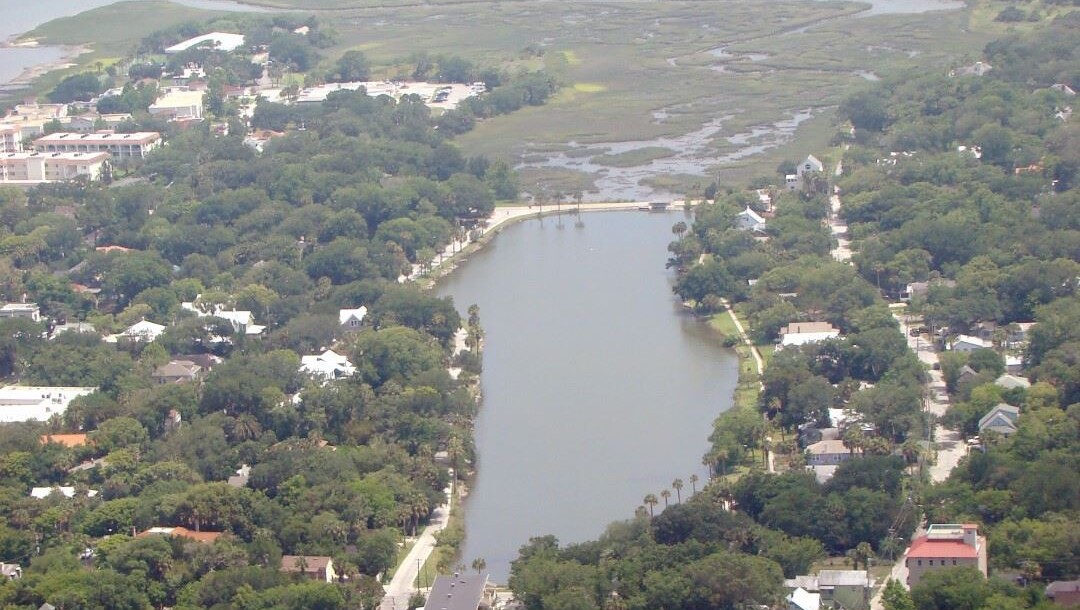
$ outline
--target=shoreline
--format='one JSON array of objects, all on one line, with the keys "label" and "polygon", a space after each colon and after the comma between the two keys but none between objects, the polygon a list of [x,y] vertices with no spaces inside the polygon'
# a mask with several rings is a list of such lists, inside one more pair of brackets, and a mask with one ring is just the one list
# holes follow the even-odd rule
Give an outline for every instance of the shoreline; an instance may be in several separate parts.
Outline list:
[{"label": "shoreline", "polygon": [[[646,213],[659,213],[640,209],[650,202],[602,202],[598,203],[568,204],[561,208],[521,205],[498,208],[489,217],[481,235],[474,239],[470,239],[456,250],[452,250],[456,245],[452,243],[444,249],[442,258],[432,264],[431,268],[423,273],[414,272],[405,281],[415,281],[422,289],[431,289],[442,279],[457,269],[460,263],[482,248],[504,229],[526,220],[555,215],[573,215],[589,212],[642,211]],[[674,200],[664,212],[683,211],[698,203],[684,200]]]},{"label": "shoreline", "polygon": [[53,48],[61,50],[62,55],[54,60],[29,66],[13,79],[0,84],[0,93],[11,93],[17,90],[31,88],[37,80],[51,72],[71,68],[79,65],[77,59],[81,56],[91,52],[91,47],[87,45],[41,45],[37,39],[28,39],[22,40],[17,39],[1,44],[0,48],[23,49],[40,49]]}]

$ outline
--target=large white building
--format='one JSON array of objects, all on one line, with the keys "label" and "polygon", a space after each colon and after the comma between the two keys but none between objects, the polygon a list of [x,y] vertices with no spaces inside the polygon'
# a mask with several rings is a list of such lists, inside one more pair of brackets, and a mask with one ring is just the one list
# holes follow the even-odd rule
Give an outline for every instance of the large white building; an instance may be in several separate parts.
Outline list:
[{"label": "large white building", "polygon": [[53,415],[63,415],[72,400],[80,396],[85,396],[97,390],[92,387],[44,387],[11,385],[0,388],[0,423],[31,421],[48,421]]},{"label": "large white building", "polygon": [[106,152],[112,155],[114,159],[143,158],[151,151],[161,145],[161,135],[156,132],[116,133],[109,132],[89,133],[59,132],[38,138],[33,143],[34,149],[39,152],[79,152],[83,153]]},{"label": "large white building", "polygon": [[0,183],[15,184],[33,184],[62,181],[83,178],[97,180],[101,178],[110,159],[110,155],[105,152],[58,152],[52,153],[30,152],[0,153]]},{"label": "large white building", "polygon": [[165,54],[176,54],[197,47],[204,47],[226,52],[231,52],[244,45],[245,39],[244,35],[231,33],[219,32],[212,32],[207,34],[194,37],[183,41],[164,49]]},{"label": "large white building", "polygon": [[149,106],[148,111],[153,116],[166,118],[170,120],[188,120],[195,119],[200,121],[203,117],[203,101],[205,93],[201,91],[183,90],[173,90],[166,93]]}]

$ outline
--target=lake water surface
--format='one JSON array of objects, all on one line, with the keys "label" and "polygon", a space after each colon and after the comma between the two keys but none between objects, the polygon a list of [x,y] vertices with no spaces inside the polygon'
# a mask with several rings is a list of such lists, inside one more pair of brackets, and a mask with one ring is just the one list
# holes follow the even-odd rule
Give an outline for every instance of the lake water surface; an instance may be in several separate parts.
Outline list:
[{"label": "lake water surface", "polygon": [[658,494],[677,477],[685,480],[684,496],[690,492],[689,475],[707,478],[701,462],[714,418],[729,407],[737,377],[737,359],[705,324],[686,313],[671,292],[672,273],[665,268],[672,225],[685,217],[678,213],[604,212],[582,214],[583,227],[575,227],[573,217],[564,217],[562,230],[553,217],[512,226],[440,283],[438,294],[453,296],[459,311],[476,302],[486,334],[482,386],[484,399],[476,425],[478,475],[466,505],[467,537],[461,560],[467,565],[482,556],[496,581],[506,583],[510,562],[530,537],[554,533],[563,543],[596,538],[610,521],[630,518],[646,493]]}]

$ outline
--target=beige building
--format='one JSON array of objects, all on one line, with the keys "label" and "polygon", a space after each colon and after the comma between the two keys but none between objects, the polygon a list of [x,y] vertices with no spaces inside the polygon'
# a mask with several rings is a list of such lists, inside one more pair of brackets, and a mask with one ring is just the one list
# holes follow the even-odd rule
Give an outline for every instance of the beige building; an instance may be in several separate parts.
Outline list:
[{"label": "beige building", "polygon": [[100,179],[111,156],[106,152],[86,153],[57,153],[19,152],[17,153],[0,153],[0,183],[17,184],[33,184],[63,181],[84,178],[91,180]]},{"label": "beige building", "polygon": [[907,551],[905,561],[908,572],[907,584],[910,588],[916,586],[927,572],[955,567],[971,566],[977,568],[985,578],[987,574],[988,557],[986,539],[978,534],[978,527],[974,524],[934,524],[929,526],[926,534],[915,539]]},{"label": "beige building", "polygon": [[32,143],[37,152],[59,153],[76,152],[86,153],[103,152],[111,154],[116,159],[143,158],[151,151],[161,145],[161,135],[155,132],[119,133],[105,132],[89,133],[60,132],[38,138]]},{"label": "beige building", "polygon": [[9,124],[0,124],[0,153],[23,152],[22,142],[21,130],[18,126]]},{"label": "beige building", "polygon": [[174,90],[163,95],[148,108],[150,115],[158,117],[162,117],[172,120],[203,119],[203,105],[204,91]]}]

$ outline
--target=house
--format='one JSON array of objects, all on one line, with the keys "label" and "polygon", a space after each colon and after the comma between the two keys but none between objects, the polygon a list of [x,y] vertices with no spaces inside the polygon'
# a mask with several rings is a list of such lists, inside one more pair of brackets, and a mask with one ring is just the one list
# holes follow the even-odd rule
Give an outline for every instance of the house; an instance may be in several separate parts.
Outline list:
[{"label": "house", "polygon": [[1019,376],[1006,373],[998,377],[994,382],[995,385],[1006,390],[1021,388],[1027,389],[1032,385],[1026,378]]},{"label": "house", "polygon": [[55,338],[61,334],[67,332],[74,332],[82,334],[93,334],[97,332],[95,327],[92,324],[84,322],[78,322],[74,323],[67,323],[55,326],[50,338]]},{"label": "house", "polygon": [[235,475],[231,476],[227,479],[227,484],[233,487],[242,488],[247,486],[250,476],[251,467],[244,463],[240,468],[235,471]]},{"label": "house", "polygon": [[155,526],[137,534],[136,537],[145,537],[153,535],[161,535],[189,539],[197,542],[210,544],[214,542],[223,535],[223,532],[211,531],[196,531],[190,530],[184,527],[167,527]]},{"label": "house", "polygon": [[355,309],[339,309],[339,324],[343,327],[350,330],[359,329],[368,310],[365,305]]},{"label": "house", "polygon": [[987,431],[993,431],[1007,438],[1018,431],[1016,423],[1019,417],[1019,408],[1003,403],[999,403],[990,410],[980,419],[978,428],[981,435]]},{"label": "house", "polygon": [[748,205],[744,210],[735,216],[734,224],[735,228],[742,230],[750,230],[759,231],[765,229],[765,219],[751,208]]},{"label": "house", "polygon": [[455,574],[453,575],[438,575],[432,585],[424,610],[476,610],[482,606],[488,607],[492,606],[491,591],[488,585],[488,576],[484,574]]},{"label": "house", "polygon": [[1013,375],[1015,375],[1023,371],[1023,359],[1017,356],[1007,355],[1004,358],[1006,373]]},{"label": "house", "polygon": [[91,133],[97,131],[101,128],[108,129],[113,129],[126,122],[132,120],[132,115],[128,113],[114,113],[112,114],[90,114],[67,117],[66,121],[63,121],[65,130],[72,132],[83,133]]},{"label": "house", "polygon": [[0,388],[0,423],[22,422],[31,420],[45,422],[53,417],[63,415],[74,398],[94,393],[98,388],[90,387],[54,387],[9,385]]},{"label": "house", "polygon": [[324,381],[348,377],[354,374],[356,369],[346,356],[340,355],[329,349],[318,355],[306,355],[301,358],[300,372]]},{"label": "house", "polygon": [[6,564],[2,561],[0,561],[0,573],[4,580],[14,581],[23,578],[23,567],[16,564]]},{"label": "house", "polygon": [[1045,590],[1045,595],[1057,605],[1065,607],[1080,607],[1080,580],[1073,580],[1071,581],[1055,581],[1050,583]]},{"label": "house", "polygon": [[180,428],[182,424],[182,416],[180,412],[175,409],[170,409],[166,415],[163,423],[165,432],[171,432]]},{"label": "house", "polygon": [[129,327],[119,334],[106,337],[105,342],[115,343],[121,339],[127,340],[140,343],[149,343],[155,340],[166,330],[166,326],[154,323],[146,320],[143,320]]},{"label": "house", "polygon": [[807,464],[812,466],[819,465],[837,465],[852,458],[859,452],[854,452],[844,444],[843,440],[825,440],[813,444],[807,447]]},{"label": "house", "polygon": [[87,445],[88,441],[87,434],[45,434],[40,437],[40,443],[43,444],[53,443],[61,445],[68,448],[73,448]]},{"label": "house", "polygon": [[168,363],[157,368],[153,372],[151,376],[153,381],[160,385],[194,381],[199,377],[203,368],[191,361],[183,360],[173,360]]},{"label": "house", "polygon": [[159,97],[148,109],[151,116],[173,120],[203,120],[204,102],[205,93],[201,91],[194,91],[186,88],[179,90],[172,90]]},{"label": "house", "polygon": [[41,322],[40,310],[37,304],[33,303],[8,303],[0,307],[0,319],[5,318],[21,318],[28,319],[34,322]]},{"label": "house", "polygon": [[204,372],[208,372],[225,360],[212,354],[201,353],[203,354],[192,354],[180,355],[175,359],[191,362],[200,367]]},{"label": "house", "polygon": [[785,599],[787,610],[818,610],[821,606],[821,597],[819,593],[811,593],[802,588],[795,588]]},{"label": "house", "polygon": [[1052,90],[1062,93],[1067,96],[1071,97],[1076,95],[1076,91],[1071,87],[1067,84],[1063,83],[1056,83],[1048,88]]},{"label": "house", "polygon": [[965,364],[961,368],[957,377],[957,383],[959,384],[968,383],[974,380],[978,377],[978,372],[974,370],[971,366]]},{"label": "house", "polygon": [[327,582],[334,582],[337,578],[333,565],[332,558],[325,556],[304,556],[282,555],[280,571],[290,573],[298,573],[312,580]]},{"label": "house", "polygon": [[972,352],[981,349],[992,349],[993,344],[978,337],[966,335],[958,335],[953,341],[950,350],[960,352]]},{"label": "house", "polygon": [[59,132],[43,136],[33,141],[34,150],[43,153],[109,153],[113,159],[141,159],[162,144],[161,133],[155,132],[115,133],[108,131],[87,134],[71,132]]},{"label": "house", "polygon": [[[59,493],[68,499],[73,498],[76,494],[76,488],[71,486],[54,486],[52,487],[33,487],[30,493],[30,497],[37,499],[45,499],[55,493]],[[87,490],[87,497],[91,498],[97,496],[99,492],[96,490]]]},{"label": "house", "polygon": [[929,526],[926,534],[915,539],[907,550],[905,564],[908,570],[907,584],[909,588],[916,586],[926,572],[960,566],[969,566],[977,568],[985,578],[987,574],[987,549],[985,537],[979,536],[977,524],[934,524]]},{"label": "house", "polygon": [[178,54],[193,48],[207,48],[227,52],[231,52],[243,46],[245,41],[244,35],[224,32],[212,32],[206,34],[187,39],[164,49],[165,55]]},{"label": "house", "polygon": [[805,183],[805,175],[812,173],[820,173],[824,171],[824,167],[823,163],[811,154],[802,162],[796,166],[796,173],[785,175],[785,182],[786,188],[790,191],[801,190]]},{"label": "house", "polygon": [[810,594],[818,595],[821,608],[842,608],[846,610],[869,610],[869,601],[872,595],[874,579],[869,577],[865,570],[822,570],[815,575],[801,575],[793,579],[785,580],[784,585],[793,592],[800,589]]},{"label": "house", "polygon": [[813,423],[808,423],[800,426],[799,441],[800,445],[807,446],[825,440],[840,440],[840,430],[835,427],[819,427]]},{"label": "house", "polygon": [[219,310],[211,315],[222,318],[230,322],[234,328],[235,332],[249,336],[260,335],[265,330],[265,326],[256,324],[252,312],[244,310]]},{"label": "house", "polygon": [[792,322],[780,329],[780,347],[803,345],[840,337],[840,331],[827,322]]},{"label": "house", "polygon": [[983,76],[988,73],[993,69],[991,65],[985,62],[978,61],[973,64],[968,66],[964,66],[950,71],[949,74],[950,77],[964,76]]}]

